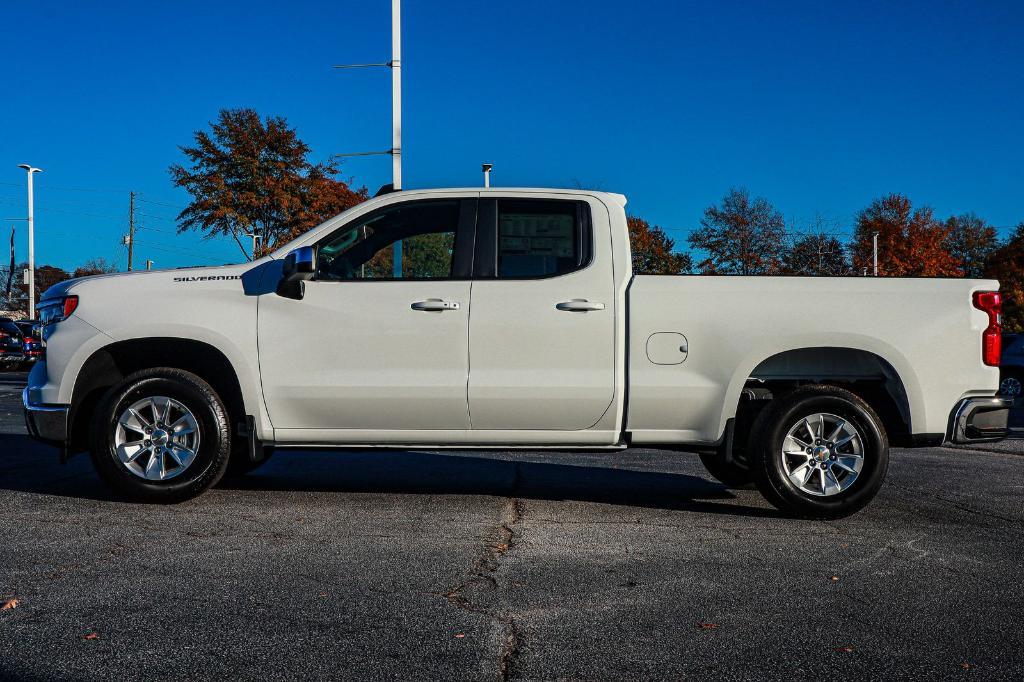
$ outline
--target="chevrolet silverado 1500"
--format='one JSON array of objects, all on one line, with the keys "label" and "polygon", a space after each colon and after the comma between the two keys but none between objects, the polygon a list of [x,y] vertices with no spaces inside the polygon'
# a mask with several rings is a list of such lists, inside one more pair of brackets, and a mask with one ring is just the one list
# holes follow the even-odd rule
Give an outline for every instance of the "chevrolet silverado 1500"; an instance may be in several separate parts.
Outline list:
[{"label": "chevrolet silverado 1500", "polygon": [[34,436],[58,446],[64,457],[88,449],[102,478],[125,496],[152,501],[177,501],[199,494],[224,476],[253,470],[278,447],[615,449],[637,444],[697,453],[712,474],[731,487],[755,483],[770,502],[791,514],[823,518],[850,514],[872,500],[885,478],[890,443],[911,446],[1004,438],[1009,401],[997,396],[1000,331],[998,282],[985,280],[682,276],[646,276],[633,273],[624,196],[600,192],[526,189],[455,189],[392,192],[358,205],[258,261],[234,266],[116,274],[69,281],[48,289],[37,308],[44,325],[45,358],[32,369],[23,398],[28,428]]}]

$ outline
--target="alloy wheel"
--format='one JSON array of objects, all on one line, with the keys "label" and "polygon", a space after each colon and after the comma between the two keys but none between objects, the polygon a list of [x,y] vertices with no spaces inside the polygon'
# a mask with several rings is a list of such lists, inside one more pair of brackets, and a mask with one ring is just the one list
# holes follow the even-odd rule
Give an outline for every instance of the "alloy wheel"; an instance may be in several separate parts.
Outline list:
[{"label": "alloy wheel", "polygon": [[200,437],[198,421],[192,412],[181,402],[165,396],[153,396],[137,401],[122,412],[114,428],[114,444],[117,457],[124,467],[134,475],[150,481],[165,481],[180,475],[194,462],[199,449]]},{"label": "alloy wheel", "polygon": [[804,493],[815,496],[832,496],[849,489],[857,479],[864,465],[864,441],[855,426],[841,417],[827,413],[815,413],[805,417],[791,427],[783,440],[781,453],[784,470],[791,483]]}]

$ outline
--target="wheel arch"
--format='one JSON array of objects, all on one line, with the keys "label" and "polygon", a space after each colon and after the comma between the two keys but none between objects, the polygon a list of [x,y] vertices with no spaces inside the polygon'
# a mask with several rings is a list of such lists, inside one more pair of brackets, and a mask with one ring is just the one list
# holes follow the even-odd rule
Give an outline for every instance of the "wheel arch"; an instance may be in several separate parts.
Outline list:
[{"label": "wheel arch", "polygon": [[771,395],[782,394],[799,386],[811,383],[833,385],[846,388],[866,401],[879,415],[891,439],[896,443],[902,444],[911,442],[913,431],[913,393],[918,387],[906,370],[901,373],[896,364],[878,352],[860,347],[830,345],[794,347],[775,353],[756,362],[734,379],[726,406],[737,414],[741,401],[748,397],[757,397],[761,388]]},{"label": "wheel arch", "polygon": [[244,424],[246,415],[260,415],[260,408],[247,402],[242,384],[244,377],[224,352],[211,344],[193,339],[174,337],[149,337],[116,341],[95,350],[85,361],[78,372],[73,390],[69,418],[70,452],[76,452],[87,449],[89,425],[100,398],[110,388],[134,372],[152,367],[171,367],[192,372],[211,385],[226,404],[234,431],[239,424]]}]

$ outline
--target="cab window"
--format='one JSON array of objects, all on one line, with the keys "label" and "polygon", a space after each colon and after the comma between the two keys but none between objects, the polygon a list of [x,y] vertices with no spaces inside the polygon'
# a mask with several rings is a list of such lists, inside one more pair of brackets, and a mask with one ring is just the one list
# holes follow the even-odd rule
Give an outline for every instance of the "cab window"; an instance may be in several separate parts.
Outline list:
[{"label": "cab window", "polygon": [[481,234],[478,245],[478,252],[490,245],[494,252],[483,257],[477,275],[509,279],[530,279],[560,276],[586,267],[590,261],[590,232],[589,207],[583,202],[578,201],[499,199],[492,205],[491,211],[481,210]]},{"label": "cab window", "polygon": [[457,229],[460,221],[460,201],[430,201],[401,204],[372,213],[364,219],[337,232],[319,245],[317,251],[316,279],[327,281],[364,280],[420,280],[447,279],[452,277]]}]

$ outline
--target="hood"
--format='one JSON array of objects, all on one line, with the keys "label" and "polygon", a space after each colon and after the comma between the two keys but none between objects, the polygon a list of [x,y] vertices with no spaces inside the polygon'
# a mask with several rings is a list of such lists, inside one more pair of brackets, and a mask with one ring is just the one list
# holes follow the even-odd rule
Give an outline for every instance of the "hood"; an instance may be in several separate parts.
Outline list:
[{"label": "hood", "polygon": [[204,266],[162,270],[138,271],[112,273],[69,279],[49,287],[40,297],[40,303],[49,299],[60,298],[81,287],[96,284],[107,285],[103,288],[146,287],[151,285],[196,282],[205,282],[228,281],[241,279],[242,275],[271,260],[268,256],[253,262],[248,262],[240,264],[208,267]]}]

